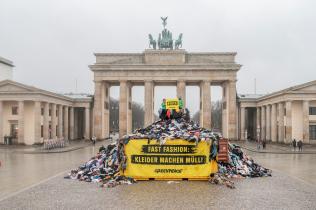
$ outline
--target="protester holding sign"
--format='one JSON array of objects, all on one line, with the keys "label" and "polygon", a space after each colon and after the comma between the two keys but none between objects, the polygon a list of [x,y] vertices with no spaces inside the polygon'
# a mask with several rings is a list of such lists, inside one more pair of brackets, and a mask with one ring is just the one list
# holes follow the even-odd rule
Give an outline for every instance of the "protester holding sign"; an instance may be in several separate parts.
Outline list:
[{"label": "protester holding sign", "polygon": [[173,99],[163,99],[162,106],[161,104],[161,108],[159,111],[160,119],[164,120],[167,119],[176,119],[182,116],[183,114],[183,102],[181,98],[177,98]]},{"label": "protester holding sign", "polygon": [[159,116],[161,120],[165,120],[166,118],[167,111],[166,106],[166,99],[163,99],[162,104],[161,102],[161,107],[159,111]]},{"label": "protester holding sign", "polygon": [[181,97],[179,97],[179,109],[182,110],[183,108],[183,101]]}]

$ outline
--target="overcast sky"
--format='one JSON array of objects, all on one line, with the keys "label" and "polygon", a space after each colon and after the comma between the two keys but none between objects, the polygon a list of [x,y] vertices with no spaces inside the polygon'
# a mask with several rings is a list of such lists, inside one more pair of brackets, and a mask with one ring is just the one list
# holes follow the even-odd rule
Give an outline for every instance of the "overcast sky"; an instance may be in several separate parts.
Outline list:
[{"label": "overcast sky", "polygon": [[[239,93],[254,93],[254,77],[257,82],[257,93],[267,93],[316,79],[316,11],[316,1],[310,0],[230,0],[204,1],[162,0],[158,1],[140,0],[127,1],[113,0],[26,0],[0,0],[0,56],[12,60],[16,66],[14,70],[14,79],[19,82],[56,92],[74,92],[78,80],[78,92],[93,92],[92,73],[87,66],[95,62],[93,52],[141,52],[148,47],[148,32],[156,36],[162,30],[160,16],[168,16],[168,23],[167,28],[175,35],[183,33],[183,48],[190,52],[237,52],[236,62],[243,65],[238,74],[237,88]],[[143,96],[143,88],[134,88],[134,100],[141,101]],[[175,93],[175,89],[159,88],[157,95],[162,96]],[[191,101],[195,101],[198,89],[190,88],[188,92]],[[197,109],[199,103],[191,102],[192,110]],[[214,99],[220,95],[214,92]],[[116,95],[115,87],[111,92]]]}]

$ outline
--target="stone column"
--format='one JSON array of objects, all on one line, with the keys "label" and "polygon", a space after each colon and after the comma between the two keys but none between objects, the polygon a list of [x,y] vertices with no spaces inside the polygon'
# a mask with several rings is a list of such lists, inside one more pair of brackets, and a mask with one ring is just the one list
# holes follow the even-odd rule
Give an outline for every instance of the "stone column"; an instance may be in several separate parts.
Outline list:
[{"label": "stone column", "polygon": [[128,134],[132,132],[132,85],[129,81],[127,84],[127,132]]},{"label": "stone column", "polygon": [[43,124],[43,139],[45,140],[49,139],[49,104],[50,103],[46,102],[44,104],[44,109]]},{"label": "stone column", "polygon": [[0,117],[1,115],[0,120],[0,142],[4,143],[4,135],[5,135],[3,131],[4,129],[3,130],[4,124],[3,116],[4,112],[3,109],[4,106],[3,101],[0,101]]},{"label": "stone column", "polygon": [[271,141],[271,110],[270,105],[267,105],[266,108],[266,139],[267,141]]},{"label": "stone column", "polygon": [[56,104],[51,104],[51,127],[52,139],[55,139],[56,137],[56,128],[57,124],[56,109]]},{"label": "stone column", "polygon": [[201,104],[202,106],[200,110],[200,125],[205,128],[210,129],[211,129],[211,100],[210,85],[211,85],[210,81],[202,81],[200,85],[200,96]]},{"label": "stone column", "polygon": [[90,109],[89,107],[85,107],[85,123],[84,130],[85,128],[84,138],[86,139],[90,139]]},{"label": "stone column", "polygon": [[186,84],[184,80],[179,80],[181,81],[177,81],[177,97],[182,99],[183,103],[183,106],[185,109],[186,105],[185,107],[186,103],[185,105],[186,99]]},{"label": "stone column", "polygon": [[104,98],[104,130],[104,135],[105,137],[109,137],[110,135],[110,85],[108,83],[104,82],[104,93],[105,91]]},{"label": "stone column", "polygon": [[225,82],[222,86],[222,134],[224,138],[228,138],[228,125],[227,108],[227,96],[228,92],[227,89],[226,84]]},{"label": "stone column", "polygon": [[265,110],[266,108],[267,107],[263,106],[261,108],[261,140],[265,140],[266,134],[266,116],[265,112],[266,114]]},{"label": "stone column", "polygon": [[72,141],[74,138],[74,107],[70,107],[69,114],[69,119],[70,117],[69,122],[70,120],[69,125],[69,136]]},{"label": "stone column", "polygon": [[282,102],[280,103],[278,103],[278,140],[279,144],[281,142],[285,142],[284,135],[284,106]]},{"label": "stone column", "polygon": [[58,129],[57,134],[58,138],[62,138],[63,136],[63,111],[62,107],[63,107],[62,105],[58,105]]},{"label": "stone column", "polygon": [[303,102],[303,143],[309,143],[309,101],[305,100]]},{"label": "stone column", "polygon": [[41,102],[39,101],[35,101],[34,104],[34,143],[36,144],[41,143]]},{"label": "stone column", "polygon": [[24,122],[25,118],[24,113],[24,101],[18,101],[18,130],[19,128],[18,133],[18,143],[20,144],[25,143],[24,140],[25,142],[24,136],[25,138],[24,131]]},{"label": "stone column", "polygon": [[145,91],[145,110],[144,123],[144,127],[145,127],[149,125],[154,122],[154,102],[154,85],[153,81],[149,80],[151,81],[145,81],[144,87]]},{"label": "stone column", "polygon": [[69,139],[69,115],[68,111],[69,113],[68,108],[69,108],[68,106],[64,106],[63,117],[64,117],[63,120],[63,131],[64,137],[65,139]]},{"label": "stone column", "polygon": [[241,107],[240,110],[240,140],[244,140],[246,139],[245,134],[245,120],[246,122],[245,117],[246,117],[245,112],[245,107]]},{"label": "stone column", "polygon": [[236,133],[236,127],[237,123],[236,116],[237,111],[236,92],[236,82],[235,80],[233,81],[229,81],[227,85],[228,89],[228,97],[227,104],[228,110],[227,115],[228,113],[228,137],[229,139],[233,140],[237,138]]},{"label": "stone column", "polygon": [[286,143],[290,143],[292,140],[292,103],[291,101],[287,101],[286,104],[286,130],[285,132],[286,136],[285,140],[286,138]]},{"label": "stone column", "polygon": [[120,92],[119,111],[119,136],[121,137],[127,134],[127,117],[128,99],[128,88],[127,81],[120,81]]},{"label": "stone column", "polygon": [[272,142],[276,142],[277,140],[277,108],[276,104],[272,104],[271,109],[271,140]]},{"label": "stone column", "polygon": [[94,105],[94,135],[95,135],[97,139],[103,139],[105,138],[104,119],[104,93],[105,89],[104,84],[102,81],[95,81],[95,86]]},{"label": "stone column", "polygon": [[260,107],[256,107],[256,136],[257,140],[260,139],[261,135],[261,109]]}]

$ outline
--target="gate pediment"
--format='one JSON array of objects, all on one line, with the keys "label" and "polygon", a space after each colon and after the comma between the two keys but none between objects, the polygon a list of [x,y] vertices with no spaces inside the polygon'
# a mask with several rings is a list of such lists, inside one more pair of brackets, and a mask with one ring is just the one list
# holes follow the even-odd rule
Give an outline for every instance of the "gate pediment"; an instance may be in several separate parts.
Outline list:
[{"label": "gate pediment", "polygon": [[5,81],[0,82],[0,92],[35,92],[35,88],[23,85],[9,80],[5,80]]},{"label": "gate pediment", "polygon": [[316,80],[314,81],[309,82],[296,86],[295,86],[291,88],[290,89],[291,92],[305,92],[316,91]]}]

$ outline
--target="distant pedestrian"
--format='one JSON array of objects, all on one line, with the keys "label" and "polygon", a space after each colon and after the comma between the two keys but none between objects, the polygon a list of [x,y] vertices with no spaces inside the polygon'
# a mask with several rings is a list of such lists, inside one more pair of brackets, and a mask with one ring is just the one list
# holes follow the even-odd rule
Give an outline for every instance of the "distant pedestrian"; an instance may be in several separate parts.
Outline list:
[{"label": "distant pedestrian", "polygon": [[292,144],[294,151],[296,151],[296,149],[297,143],[295,139],[293,139]]},{"label": "distant pedestrian", "polygon": [[297,144],[299,151],[303,151],[302,150],[303,143],[302,140],[299,140]]},{"label": "distant pedestrian", "polygon": [[96,142],[96,137],[94,135],[91,139],[91,140],[93,144],[94,146]]},{"label": "distant pedestrian", "polygon": [[257,142],[257,150],[260,150],[261,144],[261,140],[258,139]]},{"label": "distant pedestrian", "polygon": [[262,144],[263,149],[267,148],[266,147],[266,141],[264,140],[263,139]]},{"label": "distant pedestrian", "polygon": [[251,136],[249,135],[247,135],[247,141],[251,141]]}]

